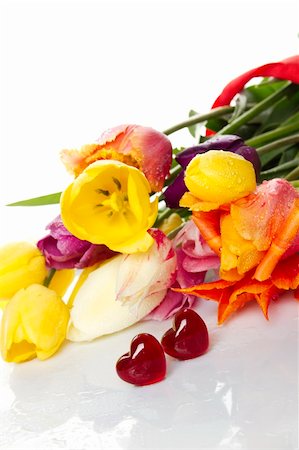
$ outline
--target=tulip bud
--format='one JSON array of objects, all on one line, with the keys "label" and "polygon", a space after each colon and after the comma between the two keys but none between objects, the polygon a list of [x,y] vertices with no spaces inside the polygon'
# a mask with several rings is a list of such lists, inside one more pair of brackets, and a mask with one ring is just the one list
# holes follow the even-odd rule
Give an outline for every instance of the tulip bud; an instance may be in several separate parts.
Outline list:
[{"label": "tulip bud", "polygon": [[19,289],[24,288],[34,283],[42,283],[47,275],[47,272],[44,258],[36,246],[26,242],[18,242],[16,243],[7,244],[0,249],[0,298],[8,299],[12,297]]},{"label": "tulip bud", "polygon": [[[184,170],[190,162],[196,155],[205,153],[212,150],[220,150],[232,152],[241,156],[252,163],[256,174],[256,179],[258,179],[261,167],[260,160],[255,148],[247,146],[239,136],[235,135],[224,135],[208,139],[207,141],[196,146],[188,148],[177,154],[176,159],[179,164],[180,164]],[[184,180],[184,172],[182,171],[171,185],[165,190],[164,195],[167,206],[171,208],[177,208],[179,205],[179,200],[187,190]]]},{"label": "tulip bud", "polygon": [[211,150],[204,154],[196,156],[188,165],[185,174],[185,182],[187,187],[193,196],[199,201],[221,205],[236,200],[245,196],[254,191],[256,187],[256,181],[254,171],[252,164],[239,155],[229,152]]},{"label": "tulip bud", "polygon": [[65,338],[67,325],[69,318],[69,311],[67,307],[56,293],[52,290],[37,284],[33,284],[25,289],[19,290],[10,301],[6,307],[3,314],[1,328],[1,337],[0,346],[3,359],[9,362],[22,362],[37,357],[42,360],[50,357],[58,350]]}]

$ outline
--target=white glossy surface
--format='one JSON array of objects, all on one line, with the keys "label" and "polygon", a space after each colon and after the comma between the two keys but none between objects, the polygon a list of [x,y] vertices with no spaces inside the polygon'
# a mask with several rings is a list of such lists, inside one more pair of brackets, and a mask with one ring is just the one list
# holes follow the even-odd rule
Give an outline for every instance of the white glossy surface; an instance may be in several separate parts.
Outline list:
[{"label": "white glossy surface", "polygon": [[92,449],[176,449],[296,449],[298,444],[298,304],[290,295],[282,298],[270,307],[270,322],[266,321],[257,305],[249,305],[220,328],[216,324],[216,303],[202,300],[198,308],[210,331],[211,346],[208,354],[193,360],[180,362],[168,357],[168,377],[160,383],[144,387],[137,387],[127,384],[118,378],[115,371],[115,363],[119,356],[128,351],[131,338],[140,332],[149,332],[160,338],[172,322],[143,322],[123,332],[85,344],[67,343],[57,355],[44,362],[36,360],[20,365],[1,363],[0,414],[0,448],[5,450],[28,449],[32,450],[57,449],[87,450]]},{"label": "white glossy surface", "polygon": [[[253,67],[297,54],[298,43],[297,4],[296,0],[272,1],[186,1],[151,0],[143,9],[142,2],[117,1],[101,3],[84,0],[73,2],[65,0],[16,1],[5,1],[6,7],[0,19],[3,32],[3,87],[2,116],[1,204],[62,190],[70,180],[59,160],[59,149],[79,146],[94,139],[107,128],[123,123],[138,123],[162,130],[184,119],[191,107],[205,113],[228,80]],[[257,305],[250,305],[222,327],[216,326],[216,303],[202,301],[198,309],[210,329],[211,347],[207,354],[195,360],[180,362],[168,357],[168,374],[164,382],[141,388],[132,386],[118,379],[114,367],[118,357],[128,351],[131,338],[140,332],[149,332],[160,338],[170,325],[170,321],[162,323],[144,322],[125,331],[87,344],[66,344],[58,354],[43,363],[36,360],[20,365],[6,364],[0,358],[0,450],[72,450],[249,449],[294,449],[298,447],[298,304],[288,297],[270,306],[270,323],[265,320]],[[0,241],[35,240],[44,235],[44,226],[58,214],[57,206],[28,209],[19,208],[7,209],[0,205]],[[194,143],[186,130],[172,136],[174,146],[186,146]],[[248,24],[254,24],[254,32],[244,32],[244,16]],[[236,53],[236,35],[242,50]],[[271,20],[265,20],[271,9]]]}]

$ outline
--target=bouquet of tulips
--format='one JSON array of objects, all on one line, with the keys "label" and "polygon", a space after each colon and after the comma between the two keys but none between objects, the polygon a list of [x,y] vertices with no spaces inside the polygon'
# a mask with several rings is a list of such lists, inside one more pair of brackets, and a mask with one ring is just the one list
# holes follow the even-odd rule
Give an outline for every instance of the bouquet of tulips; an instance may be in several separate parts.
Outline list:
[{"label": "bouquet of tulips", "polygon": [[[124,329],[141,320],[165,320],[185,308],[192,308],[204,299],[218,302],[218,323],[222,324],[226,319],[249,302],[256,301],[267,319],[269,304],[290,289],[299,300],[299,55],[280,62],[268,64],[245,73],[228,84],[207,114],[190,113],[186,120],[162,132],[138,125],[122,125],[105,131],[97,140],[78,149],[61,151],[62,162],[73,176],[73,181],[63,192],[18,202],[12,205],[32,206],[56,203],[60,205],[55,219],[46,226],[47,234],[35,243],[16,242],[0,248],[0,298],[3,311],[0,346],[5,361],[20,362],[37,357],[42,360],[52,356],[65,340],[87,341]],[[168,136],[187,126],[194,139],[194,147],[173,149]],[[262,77],[257,81],[248,82],[255,77]]]}]

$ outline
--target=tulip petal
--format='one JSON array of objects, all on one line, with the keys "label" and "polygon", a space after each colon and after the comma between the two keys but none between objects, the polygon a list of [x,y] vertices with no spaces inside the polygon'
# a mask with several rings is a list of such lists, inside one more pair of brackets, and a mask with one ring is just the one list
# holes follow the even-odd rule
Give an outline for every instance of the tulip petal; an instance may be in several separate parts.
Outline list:
[{"label": "tulip petal", "polygon": [[143,173],[137,169],[117,161],[101,160],[89,165],[64,192],[61,197],[61,214],[64,225],[77,239],[86,240],[94,244],[103,245],[116,252],[133,253],[140,251],[147,251],[154,241],[146,231],[153,225],[156,218],[158,209],[158,198],[151,202],[149,195],[150,189],[149,184]]},{"label": "tulip petal", "polygon": [[273,240],[266,254],[260,263],[257,267],[254,277],[261,281],[268,279],[272,273],[275,267],[288,248],[290,247],[296,236],[299,231],[299,197],[294,201],[294,205],[285,221],[281,226]]},{"label": "tulip petal", "polygon": [[41,285],[33,284],[28,287],[17,292],[5,308],[2,319],[0,347],[4,360],[11,362],[21,362],[31,359],[36,356],[42,360],[50,357],[58,350],[65,338],[66,330],[69,318],[69,312],[66,306],[55,292]]},{"label": "tulip petal", "polygon": [[62,270],[58,270],[55,272],[53,277],[50,282],[48,287],[54,291],[61,297],[63,297],[67,290],[70,285],[74,279],[75,275],[75,271],[72,269],[64,269]]},{"label": "tulip petal", "polygon": [[63,162],[69,171],[77,176],[89,165],[99,160],[107,159],[120,161],[124,163],[138,168],[142,170],[148,180],[153,191],[160,191],[164,185],[164,181],[169,172],[172,160],[172,147],[168,138],[163,134],[151,128],[137,125],[122,125],[106,130],[98,139],[96,143],[84,146],[79,150],[62,150],[61,157]]},{"label": "tulip petal", "polygon": [[[175,158],[180,165],[185,169],[195,156],[201,154],[211,151],[219,150],[231,152],[241,156],[252,163],[256,174],[256,179],[259,178],[261,167],[260,159],[255,148],[247,146],[239,136],[233,135],[225,135],[213,137],[198,145],[186,149],[178,153]],[[165,201],[167,206],[171,208],[177,208],[183,195],[188,190],[184,181],[185,171],[186,170],[182,170],[173,182],[168,186],[164,192]],[[192,201],[192,197],[185,196],[182,201],[181,206],[189,207],[193,210],[206,210],[217,209],[216,205],[208,207],[206,204],[200,204],[196,205],[196,201]]]},{"label": "tulip petal", "polygon": [[233,269],[237,269],[236,279],[239,279],[238,274],[244,274],[253,268],[256,267],[263,257],[264,253],[257,250],[251,241],[243,238],[237,231],[233,220],[231,214],[222,214],[220,222],[221,226],[221,238],[222,242],[221,255],[221,265],[220,269],[223,278],[226,280],[225,273]]},{"label": "tulip petal", "polygon": [[9,299],[19,290],[28,286],[33,283],[42,283],[47,275],[47,271],[44,258],[37,247],[31,243],[23,242],[16,242],[14,243],[8,244],[0,248],[0,298]]},{"label": "tulip petal", "polygon": [[124,255],[124,259],[122,265],[122,270],[117,274],[116,293],[116,300],[123,302],[136,303],[135,297],[139,296],[140,292],[148,294],[152,294],[162,289],[167,289],[173,283],[174,279],[176,264],[176,256],[172,248],[171,242],[160,230],[152,229],[149,232],[154,240],[154,244],[148,253],[138,253],[131,255]]},{"label": "tulip petal", "polygon": [[209,150],[209,152],[195,156],[186,168],[185,177],[185,183],[190,192],[201,201],[224,204],[245,196],[254,191],[256,187],[256,180],[253,165],[242,157],[231,152]]},{"label": "tulip petal", "polygon": [[154,244],[146,253],[136,253],[128,255],[119,255],[104,263],[94,270],[90,269],[85,269],[83,277],[75,288],[75,294],[70,296],[72,305],[70,326],[68,332],[68,339],[75,341],[89,340],[124,329],[142,319],[158,306],[164,298],[168,288],[173,283],[176,266],[176,257],[169,239],[159,230],[150,230]]},{"label": "tulip petal", "polygon": [[193,212],[192,218],[194,222],[198,228],[203,238],[212,250],[218,255],[220,255],[221,244],[220,225],[220,213],[219,209],[214,211],[206,212],[203,211]]},{"label": "tulip petal", "polygon": [[136,126],[131,136],[132,144],[138,155],[141,160],[141,168],[149,182],[153,191],[158,192],[163,188],[165,178],[168,176],[172,161],[172,147],[170,142],[165,135],[147,127],[140,127]]},{"label": "tulip petal", "polygon": [[293,289],[296,290],[299,285],[299,252],[279,262],[273,272],[271,278],[273,283],[277,288],[285,290]]},{"label": "tulip petal", "polygon": [[288,216],[294,201],[298,194],[291,184],[282,179],[273,179],[268,181],[264,181],[261,185],[257,187],[256,191],[243,199],[233,203],[231,206],[231,215],[233,219],[235,227],[240,235],[247,240],[251,240],[256,248],[261,251],[267,250],[273,239],[277,235],[278,231]]}]

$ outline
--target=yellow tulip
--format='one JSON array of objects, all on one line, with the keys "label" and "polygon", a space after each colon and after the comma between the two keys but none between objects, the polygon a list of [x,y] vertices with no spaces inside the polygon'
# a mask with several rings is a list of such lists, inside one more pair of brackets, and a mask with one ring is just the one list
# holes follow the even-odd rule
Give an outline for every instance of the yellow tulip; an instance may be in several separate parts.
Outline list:
[{"label": "yellow tulip", "polygon": [[89,165],[62,194],[61,201],[61,215],[65,226],[73,235],[82,240],[86,240],[95,244],[104,244],[112,250],[124,253],[146,252],[154,241],[147,231],[154,223],[158,212],[158,200],[150,201],[150,188],[149,183],[142,172],[135,168],[115,160],[101,160]]},{"label": "yellow tulip", "polygon": [[4,310],[7,305],[9,301],[10,300],[0,299],[0,310]]},{"label": "yellow tulip", "polygon": [[221,205],[234,201],[248,195],[256,189],[256,180],[254,168],[252,164],[241,156],[231,152],[215,150],[209,150],[211,151],[195,156],[191,161],[187,167],[184,180],[189,192],[182,197],[180,204],[182,206],[190,207],[190,209],[207,211],[212,209],[216,209]]},{"label": "yellow tulip", "polygon": [[3,313],[1,328],[1,337],[0,346],[3,359],[9,362],[22,362],[37,357],[41,360],[47,359],[57,351],[65,339],[67,326],[69,319],[69,310],[58,295],[52,290],[41,285],[33,284],[32,285],[17,292],[7,305]]},{"label": "yellow tulip", "polygon": [[44,257],[35,245],[25,242],[18,242],[8,244],[0,248],[0,299],[10,299],[17,291],[34,283],[42,283],[47,275],[47,271]]}]

